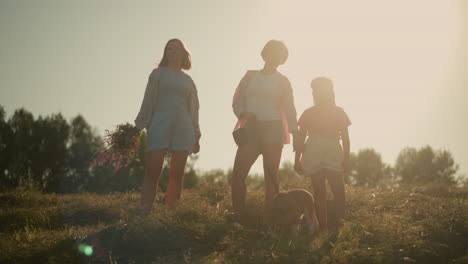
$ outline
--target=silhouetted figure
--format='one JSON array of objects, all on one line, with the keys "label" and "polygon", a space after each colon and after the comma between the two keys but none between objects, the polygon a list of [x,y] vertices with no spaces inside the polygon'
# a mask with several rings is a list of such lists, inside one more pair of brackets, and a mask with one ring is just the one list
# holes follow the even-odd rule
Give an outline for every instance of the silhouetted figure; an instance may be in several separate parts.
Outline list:
[{"label": "silhouetted figure", "polygon": [[[349,165],[350,143],[348,131],[348,127],[351,123],[347,115],[342,108],[336,106],[332,80],[322,77],[314,79],[311,83],[313,94],[314,106],[307,109],[301,116],[298,123],[300,128],[298,135],[295,139],[294,145],[296,145],[295,170],[300,174],[304,173],[307,176],[311,177],[312,182],[317,215],[322,233],[328,231],[327,214],[327,200],[326,183],[327,179],[335,198],[335,203],[337,211],[338,223],[342,223],[345,213],[345,197],[343,173],[349,172],[350,167]],[[307,135],[307,139],[304,146],[304,140]],[[343,149],[340,143],[340,138],[343,145]]]},{"label": "silhouetted figure", "polygon": [[237,128],[245,128],[245,139],[238,147],[234,163],[232,183],[232,204],[236,219],[241,221],[245,206],[246,190],[245,180],[251,167],[261,153],[263,156],[265,187],[265,208],[267,212],[273,197],[278,192],[279,186],[278,171],[280,163],[283,145],[289,143],[289,133],[297,131],[297,122],[292,89],[288,78],[277,71],[278,66],[284,64],[288,57],[288,51],[284,43],[276,40],[271,40],[266,44],[261,53],[262,57],[265,62],[263,69],[248,71],[239,83],[233,98],[233,110],[238,119]]},{"label": "silhouetted figure", "polygon": [[180,39],[171,39],[166,44],[163,57],[157,68],[150,74],[141,108],[135,121],[136,127],[140,129],[147,128],[147,148],[144,179],[142,187],[141,199],[142,211],[147,214],[151,211],[164,161],[164,157],[167,152],[171,152],[170,176],[168,189],[166,193],[166,207],[170,208],[180,199],[183,186],[184,171],[188,155],[199,151],[199,140],[201,136],[198,120],[199,104],[196,87],[190,76],[182,71],[191,69],[191,56]]}]

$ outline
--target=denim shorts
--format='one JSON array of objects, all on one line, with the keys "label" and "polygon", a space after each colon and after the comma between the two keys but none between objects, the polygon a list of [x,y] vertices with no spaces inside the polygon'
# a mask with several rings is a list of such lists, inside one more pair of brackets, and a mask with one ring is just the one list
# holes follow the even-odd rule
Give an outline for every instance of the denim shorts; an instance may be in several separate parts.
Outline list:
[{"label": "denim shorts", "polygon": [[252,124],[248,124],[245,126],[247,135],[247,144],[249,145],[253,144],[274,143],[278,143],[283,144],[284,140],[284,132],[282,122],[281,120],[275,120],[271,121],[258,121]]}]

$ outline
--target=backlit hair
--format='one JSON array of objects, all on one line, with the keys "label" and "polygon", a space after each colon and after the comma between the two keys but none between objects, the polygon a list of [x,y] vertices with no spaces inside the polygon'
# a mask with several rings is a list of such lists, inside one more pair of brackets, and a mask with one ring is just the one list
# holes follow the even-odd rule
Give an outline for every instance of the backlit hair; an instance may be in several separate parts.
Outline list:
[{"label": "backlit hair", "polygon": [[313,95],[314,105],[319,106],[332,106],[336,105],[335,102],[335,97],[333,85],[333,82],[329,79],[325,77],[320,77],[313,79],[311,83],[311,87],[313,91]]},{"label": "backlit hair", "polygon": [[280,64],[284,64],[286,61],[289,55],[288,50],[286,46],[282,41],[275,40],[271,40],[266,43],[261,53],[261,55],[265,62],[268,58],[277,57],[280,63]]},{"label": "backlit hair", "polygon": [[167,51],[168,45],[172,42],[178,42],[182,48],[184,55],[181,66],[182,69],[187,70],[191,69],[191,64],[192,64],[191,60],[191,56],[189,52],[182,41],[179,39],[170,39],[166,44],[164,50],[163,58],[161,60],[158,65],[159,67],[163,67],[168,66],[169,62],[168,58],[167,57]]}]

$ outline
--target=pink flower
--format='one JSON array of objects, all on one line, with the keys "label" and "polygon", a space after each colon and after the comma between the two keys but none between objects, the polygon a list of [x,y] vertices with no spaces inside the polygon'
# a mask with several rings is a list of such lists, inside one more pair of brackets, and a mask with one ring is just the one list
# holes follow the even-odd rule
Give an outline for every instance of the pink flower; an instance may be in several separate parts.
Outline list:
[{"label": "pink flower", "polygon": [[140,146],[139,131],[132,125],[128,123],[117,125],[115,130],[112,131],[106,130],[102,140],[106,146],[104,150],[97,152],[93,161],[92,164],[96,166],[102,166],[106,164],[110,164],[114,166],[114,172],[118,171],[121,168],[129,166],[134,161],[138,158],[138,151]]}]

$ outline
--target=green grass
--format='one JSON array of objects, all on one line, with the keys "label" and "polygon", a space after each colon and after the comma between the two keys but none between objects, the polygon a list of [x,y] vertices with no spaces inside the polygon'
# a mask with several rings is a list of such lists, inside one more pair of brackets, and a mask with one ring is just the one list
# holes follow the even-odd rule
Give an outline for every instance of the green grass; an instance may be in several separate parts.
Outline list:
[{"label": "green grass", "polygon": [[[230,187],[223,184],[202,185],[197,188],[184,191],[183,199],[174,210],[165,210],[163,204],[164,194],[159,193],[155,203],[154,213],[148,216],[142,216],[138,213],[139,193],[123,193],[107,195],[86,194],[64,195],[41,194],[33,191],[18,190],[0,194],[0,263],[315,263],[468,263],[468,189],[445,186],[408,186],[390,190],[347,187],[347,219],[341,229],[311,239],[301,235],[295,239],[266,231],[262,224],[263,202],[263,188],[255,188],[249,191],[247,204],[248,220],[245,226],[234,225],[229,221],[230,203]],[[77,249],[81,243],[93,246],[93,256],[86,256]],[[282,185],[290,187],[308,186],[297,179]],[[329,214],[333,220],[333,210]]]}]

